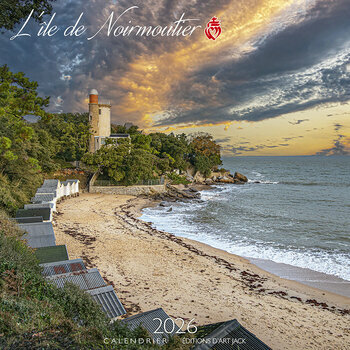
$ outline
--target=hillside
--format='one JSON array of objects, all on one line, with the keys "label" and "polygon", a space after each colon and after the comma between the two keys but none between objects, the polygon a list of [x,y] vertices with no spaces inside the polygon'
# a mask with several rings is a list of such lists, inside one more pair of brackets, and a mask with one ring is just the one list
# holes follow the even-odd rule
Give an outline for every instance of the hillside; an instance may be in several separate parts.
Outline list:
[{"label": "hillside", "polygon": [[[132,338],[141,338],[146,339],[146,332],[142,329],[131,331],[118,323],[109,324],[109,320],[97,304],[85,293],[74,285],[69,285],[62,289],[48,283],[41,274],[41,269],[32,250],[26,246],[24,242],[18,239],[22,234],[8,218],[1,212],[0,220],[0,349],[85,349],[98,348],[103,349],[114,348],[113,346],[104,344],[104,339]],[[118,349],[138,349],[138,347],[131,345],[118,345]],[[143,349],[155,349],[158,347],[151,345],[144,345]]]}]

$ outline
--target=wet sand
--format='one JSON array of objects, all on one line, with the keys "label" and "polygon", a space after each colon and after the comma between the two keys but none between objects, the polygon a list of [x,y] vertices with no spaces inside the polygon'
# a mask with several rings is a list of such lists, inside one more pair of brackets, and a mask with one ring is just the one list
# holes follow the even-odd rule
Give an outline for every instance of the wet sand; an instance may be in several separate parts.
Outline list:
[{"label": "wet sand", "polygon": [[315,271],[310,269],[297,267],[290,265],[281,263],[277,263],[269,260],[261,259],[257,259],[249,258],[250,262],[263,269],[282,278],[289,279],[295,281],[320,289],[348,297],[350,298],[350,281],[345,280],[338,277],[323,273]]},{"label": "wet sand", "polygon": [[83,194],[79,197],[70,199],[58,205],[58,214],[55,218],[55,231],[57,244],[67,244],[70,259],[82,257],[88,267],[97,267],[107,282],[113,285],[129,315],[161,307],[174,318],[182,317],[187,322],[194,318],[197,324],[207,324],[235,318],[252,332],[274,349],[350,349],[350,299],[346,297],[280,278],[259,268],[245,259],[198,242],[178,237],[153,229],[151,225],[138,219],[141,208],[152,204],[149,200],[126,196],[91,194]]}]

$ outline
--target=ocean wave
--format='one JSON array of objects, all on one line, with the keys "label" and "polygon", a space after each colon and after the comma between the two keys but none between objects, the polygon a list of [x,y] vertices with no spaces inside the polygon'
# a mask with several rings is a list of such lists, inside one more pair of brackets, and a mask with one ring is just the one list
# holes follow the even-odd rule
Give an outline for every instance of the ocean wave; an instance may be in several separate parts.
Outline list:
[{"label": "ocean wave", "polygon": [[193,212],[202,208],[205,203],[193,203],[190,208],[182,203],[174,203],[172,213],[166,213],[168,208],[145,208],[140,219],[148,222],[152,222],[155,228],[169,232],[178,236],[195,240],[226,251],[230,253],[249,258],[265,259],[298,267],[311,269],[315,271],[332,275],[342,278],[346,280],[350,280],[350,254],[343,251],[329,251],[321,249],[279,245],[275,242],[254,242],[244,236],[242,231],[239,237],[229,238],[224,233],[216,232],[215,233],[210,221],[208,226],[203,226],[203,219],[200,226],[193,220]]},{"label": "ocean wave", "polygon": [[277,181],[260,180],[258,179],[248,179],[248,183],[263,184],[279,184],[279,182]]}]

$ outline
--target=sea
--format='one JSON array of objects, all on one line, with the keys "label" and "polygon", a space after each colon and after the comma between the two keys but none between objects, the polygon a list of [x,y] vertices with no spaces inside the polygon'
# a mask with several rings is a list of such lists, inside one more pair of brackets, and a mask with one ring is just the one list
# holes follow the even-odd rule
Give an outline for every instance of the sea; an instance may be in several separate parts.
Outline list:
[{"label": "sea", "polygon": [[233,173],[237,171],[247,176],[250,181],[245,185],[215,185],[212,189],[201,191],[201,201],[172,203],[172,211],[167,207],[144,208],[141,219],[153,223],[154,227],[182,237],[190,238],[247,258],[262,259],[308,269],[334,276],[350,281],[350,156],[297,156],[295,157],[232,157],[223,159],[223,167]]}]

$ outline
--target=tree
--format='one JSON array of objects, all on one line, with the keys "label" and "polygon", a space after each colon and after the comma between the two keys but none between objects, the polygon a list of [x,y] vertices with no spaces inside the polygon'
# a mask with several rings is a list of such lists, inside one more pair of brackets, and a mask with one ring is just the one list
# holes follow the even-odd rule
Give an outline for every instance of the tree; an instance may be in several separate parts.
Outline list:
[{"label": "tree", "polygon": [[[36,82],[32,82],[21,73],[11,73],[6,65],[0,68],[0,179],[0,207],[12,212],[26,201],[35,193],[35,189],[39,186],[42,179],[41,172],[43,169],[48,170],[55,166],[51,159],[53,148],[48,146],[50,142],[46,134],[36,134],[32,126],[27,123],[23,118],[26,115],[31,114],[38,115],[45,119],[46,115],[44,108],[49,104],[49,99],[39,97],[36,90],[38,86]],[[40,138],[42,140],[47,139],[47,143],[44,145],[40,143]]]},{"label": "tree", "polygon": [[70,161],[81,160],[84,154],[88,151],[88,147],[90,132],[88,113],[64,113],[60,114],[50,114],[49,117],[41,120],[36,123],[35,128],[39,133],[45,130],[55,142],[56,150],[55,158],[64,160],[65,161]]},{"label": "tree", "polygon": [[112,134],[119,134],[117,133],[127,134],[125,133],[132,135],[136,134],[140,134],[143,132],[141,131],[140,131],[138,126],[134,125],[129,126],[130,124],[121,125],[113,124],[112,123],[111,128]]},{"label": "tree", "polygon": [[210,134],[204,133],[198,133],[189,136],[191,150],[190,155],[190,159],[196,170],[200,172],[207,177],[209,176],[212,169],[222,164],[221,157],[221,147],[215,142]]},{"label": "tree", "polygon": [[115,145],[114,140],[110,139],[106,139],[106,144],[102,146],[99,150],[94,153],[89,153],[85,154],[82,160],[90,169],[95,172],[104,173],[112,179],[117,182],[124,180],[125,176],[125,159],[129,154],[131,150],[131,146],[128,139],[122,139],[118,141],[118,146]]},{"label": "tree", "polygon": [[163,159],[168,159],[169,165],[172,170],[178,169],[181,170],[186,170],[189,165],[187,161],[189,148],[189,145],[185,134],[175,135],[172,133],[168,135],[161,133],[153,133],[149,135],[152,139],[151,146],[155,149],[155,153],[159,157]]},{"label": "tree", "polygon": [[157,163],[156,158],[158,158],[145,150],[136,148],[131,151],[127,156],[124,163],[125,175],[124,182],[126,185],[130,185],[139,183],[143,181],[153,179],[157,177]]},{"label": "tree", "polygon": [[111,139],[94,154],[86,154],[82,159],[90,168],[94,172],[98,171],[102,176],[114,180],[120,184],[131,185],[139,183],[143,181],[157,178],[168,173],[172,173],[176,170],[184,171],[192,165],[205,176],[209,175],[212,169],[221,164],[220,152],[220,148],[209,134],[198,134],[188,137],[184,134],[179,135],[158,133],[153,133],[148,135],[138,132],[131,135],[131,143],[126,139],[119,139],[117,146]]},{"label": "tree", "polygon": [[49,4],[55,0],[1,0],[0,5],[0,29],[13,30],[15,26],[28,17],[32,10],[34,10],[32,18],[37,21],[42,21],[42,17],[39,16],[43,12],[46,14],[51,14],[53,5]]}]

